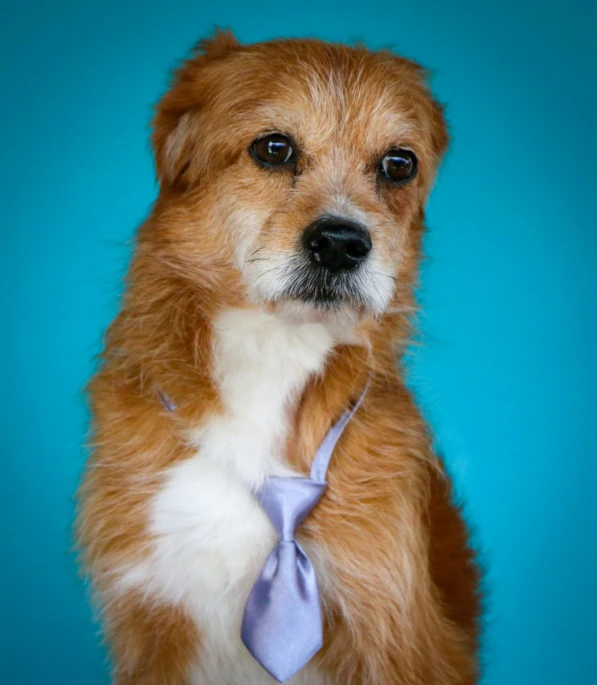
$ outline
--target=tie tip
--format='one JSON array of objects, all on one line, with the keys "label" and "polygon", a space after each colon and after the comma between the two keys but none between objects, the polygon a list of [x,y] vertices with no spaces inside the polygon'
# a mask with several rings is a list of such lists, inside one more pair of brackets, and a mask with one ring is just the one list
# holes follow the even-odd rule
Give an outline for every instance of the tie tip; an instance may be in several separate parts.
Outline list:
[{"label": "tie tip", "polygon": [[295,675],[304,668],[319,651],[323,645],[322,641],[315,645],[308,655],[303,656],[300,660],[300,664],[295,661],[294,663],[276,664],[276,665],[264,663],[260,659],[256,659],[266,671],[279,683],[286,683]]}]

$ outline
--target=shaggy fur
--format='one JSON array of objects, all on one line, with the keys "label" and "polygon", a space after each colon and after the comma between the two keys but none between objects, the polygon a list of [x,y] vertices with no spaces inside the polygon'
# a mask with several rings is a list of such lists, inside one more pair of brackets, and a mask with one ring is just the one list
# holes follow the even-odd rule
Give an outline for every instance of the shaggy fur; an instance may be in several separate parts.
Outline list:
[{"label": "shaggy fur", "polygon": [[[429,433],[404,383],[399,360],[408,339],[426,199],[447,140],[441,108],[433,101],[419,66],[394,54],[307,40],[289,40],[242,46],[227,32],[201,43],[179,70],[155,114],[153,139],[160,192],[151,214],[140,230],[121,311],[109,329],[101,367],[89,387],[94,429],[93,449],[79,494],[78,537],[102,612],[116,680],[121,685],[259,685],[274,682],[251,659],[240,641],[239,622],[246,596],[275,538],[250,491],[270,473],[307,473],[319,441],[372,375],[370,391],[333,455],[326,494],[299,532],[318,574],[325,616],[325,646],[293,683],[341,685],[471,685],[478,681],[478,572],[460,513],[453,503],[449,481],[431,447]],[[319,307],[284,296],[284,281],[303,230],[319,216],[332,214],[359,221],[369,229],[374,246],[362,282],[366,306]],[[290,135],[300,152],[295,173],[259,168],[247,151],[253,140],[269,131]],[[378,179],[377,165],[384,152],[397,145],[417,152],[418,176],[406,186],[394,187]],[[167,413],[155,393],[158,388],[175,402],[176,411]]]}]

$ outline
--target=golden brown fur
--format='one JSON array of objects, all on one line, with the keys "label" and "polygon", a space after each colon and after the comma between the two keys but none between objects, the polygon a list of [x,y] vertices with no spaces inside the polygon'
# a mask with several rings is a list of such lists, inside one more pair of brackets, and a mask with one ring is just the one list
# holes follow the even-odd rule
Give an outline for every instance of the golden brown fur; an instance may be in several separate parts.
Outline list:
[{"label": "golden brown fur", "polygon": [[[286,460],[304,472],[324,434],[373,372],[370,393],[335,452],[326,495],[304,525],[304,534],[328,551],[328,568],[342,591],[324,598],[327,642],[315,660],[337,685],[471,685],[476,682],[479,606],[477,570],[460,513],[454,505],[449,483],[431,449],[428,431],[405,387],[397,360],[408,338],[423,224],[423,208],[447,140],[441,110],[431,98],[418,65],[388,53],[301,40],[241,46],[228,34],[201,43],[192,58],[178,70],[173,86],[156,109],[153,140],[161,190],[153,211],[140,232],[122,309],[109,330],[101,369],[89,386],[94,425],[93,451],[80,493],[79,539],[101,603],[118,684],[185,685],[190,662],[201,657],[201,633],[180,607],[161,606],[136,592],[117,594],[112,591],[113,570],[142,557],[151,543],[146,524],[148,502],[160,486],[161,472],[192,454],[184,431],[222,410],[218,386],[212,375],[212,320],[225,307],[263,307],[275,314],[281,304],[275,301],[249,302],[234,250],[243,237],[229,216],[258,217],[261,248],[272,254],[291,250],[298,232],[314,219],[328,199],[333,178],[376,226],[376,237],[386,264],[393,266],[397,285],[385,312],[374,317],[361,312],[357,328],[361,343],[339,345],[328,360],[323,376],[311,379],[294,410]],[[261,128],[289,129],[310,148],[298,164],[309,170],[300,182],[256,169],[246,150]],[[405,188],[371,190],[372,161],[395,142],[387,132],[393,126],[405,131],[399,143],[414,146],[419,154],[419,177]],[[157,386],[176,400],[177,412],[166,414],[154,395]]]}]

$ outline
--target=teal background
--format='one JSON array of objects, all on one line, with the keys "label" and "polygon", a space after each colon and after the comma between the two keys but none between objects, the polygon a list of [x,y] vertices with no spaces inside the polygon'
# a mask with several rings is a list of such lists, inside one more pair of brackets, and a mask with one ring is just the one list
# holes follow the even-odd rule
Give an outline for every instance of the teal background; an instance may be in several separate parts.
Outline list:
[{"label": "teal background", "polygon": [[156,193],[147,137],[151,106],[165,89],[167,70],[216,24],[231,27],[244,42],[283,36],[313,36],[334,40],[364,39],[373,47],[392,45],[434,70],[434,91],[446,104],[454,140],[431,200],[423,289],[422,344],[411,353],[412,379],[463,497],[489,570],[484,685],[559,685],[597,683],[597,466],[595,459],[596,228],[596,4],[590,1],[540,2],[534,0],[391,2],[270,2],[159,0],[71,0],[4,2],[0,18],[1,224],[0,278],[2,387],[1,446],[0,682],[9,685],[98,685],[109,682],[104,654],[69,550],[73,495],[82,465],[87,415],[80,392],[91,370],[102,332],[113,315],[134,229],[142,221]]}]

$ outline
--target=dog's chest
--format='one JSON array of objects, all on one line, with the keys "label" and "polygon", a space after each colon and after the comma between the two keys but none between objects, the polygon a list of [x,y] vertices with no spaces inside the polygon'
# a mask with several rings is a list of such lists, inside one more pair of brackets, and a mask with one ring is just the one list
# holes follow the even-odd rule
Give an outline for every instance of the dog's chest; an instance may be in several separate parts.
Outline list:
[{"label": "dog's chest", "polygon": [[[215,373],[226,410],[195,429],[191,438],[198,450],[195,456],[169,470],[151,506],[150,525],[155,541],[151,556],[132,573],[151,592],[169,602],[182,605],[197,622],[201,636],[201,655],[193,681],[205,685],[262,684],[274,682],[252,658],[240,640],[240,626],[245,603],[251,587],[276,540],[273,528],[254,496],[253,489],[268,475],[292,475],[284,461],[284,448],[288,427],[288,410],[312,374],[321,370],[334,341],[321,326],[288,327],[265,315],[259,317],[253,312],[233,311],[225,314],[216,322]],[[324,681],[307,666],[291,683],[317,685]]]}]

